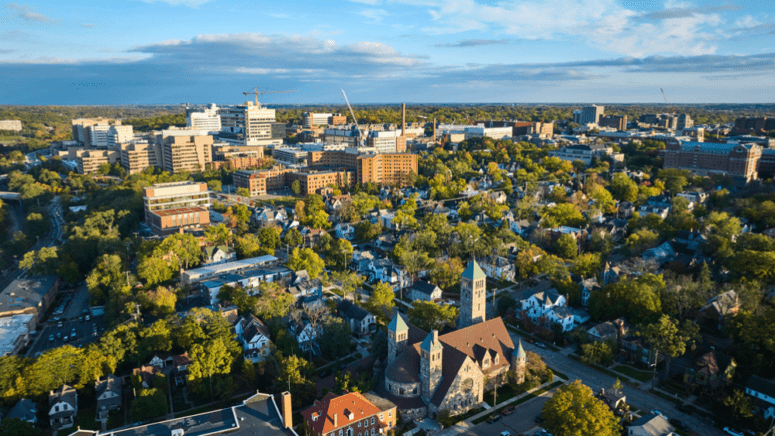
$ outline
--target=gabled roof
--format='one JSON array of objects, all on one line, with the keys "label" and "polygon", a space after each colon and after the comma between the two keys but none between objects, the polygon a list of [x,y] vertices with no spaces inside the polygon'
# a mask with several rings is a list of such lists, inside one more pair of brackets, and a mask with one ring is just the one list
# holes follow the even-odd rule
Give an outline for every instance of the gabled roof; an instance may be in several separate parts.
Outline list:
[{"label": "gabled roof", "polygon": [[368,317],[373,315],[365,309],[355,304],[348,300],[343,300],[338,304],[337,309],[345,318],[350,319],[354,319],[360,321],[362,321]]},{"label": "gabled roof", "polygon": [[462,277],[472,280],[485,279],[486,275],[483,271],[478,264],[474,258],[468,264],[466,268],[462,274]]},{"label": "gabled roof", "polygon": [[754,391],[759,392],[768,396],[775,399],[775,381],[766,379],[755,375],[750,377],[745,387]]},{"label": "gabled roof", "polygon": [[76,390],[72,387],[68,385],[62,385],[61,387],[55,390],[50,392],[49,399],[49,408],[59,402],[65,402],[69,404],[75,408],[77,405],[77,395]]},{"label": "gabled roof", "polygon": [[631,423],[631,428],[640,428],[644,435],[653,436],[665,436],[671,434],[674,429],[662,415],[658,414],[648,414]]},{"label": "gabled roof", "polygon": [[95,389],[96,397],[100,397],[105,391],[110,391],[118,393],[120,396],[121,392],[121,383],[119,378],[109,373],[104,380],[97,380],[95,383]]},{"label": "gabled roof", "polygon": [[534,296],[539,302],[546,306],[551,306],[556,304],[560,297],[559,292],[554,288],[546,290],[528,290],[523,293],[522,300],[526,300]]},{"label": "gabled roof", "polygon": [[[359,393],[353,392],[338,396],[330,392],[320,401],[315,401],[314,405],[300,412],[305,419],[314,429],[317,434],[326,434],[340,428],[344,427],[368,417],[378,414],[382,411]],[[334,416],[336,416],[336,425],[334,425]]]},{"label": "gabled roof", "polygon": [[419,292],[425,295],[430,296],[439,287],[429,283],[423,280],[416,280],[410,288],[410,290]]}]

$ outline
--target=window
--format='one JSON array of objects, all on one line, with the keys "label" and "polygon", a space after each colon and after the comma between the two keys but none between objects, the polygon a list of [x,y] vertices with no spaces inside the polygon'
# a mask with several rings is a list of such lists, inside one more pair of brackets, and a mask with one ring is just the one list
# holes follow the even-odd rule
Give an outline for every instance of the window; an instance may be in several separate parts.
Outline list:
[{"label": "window", "polygon": [[388,417],[392,417],[392,411],[389,411],[388,413]]},{"label": "window", "polygon": [[[375,423],[375,419],[373,416],[371,419],[371,424],[373,425]],[[372,430],[373,432],[373,429]]]},{"label": "window", "polygon": [[361,425],[361,421],[358,422],[358,426],[360,429]]}]

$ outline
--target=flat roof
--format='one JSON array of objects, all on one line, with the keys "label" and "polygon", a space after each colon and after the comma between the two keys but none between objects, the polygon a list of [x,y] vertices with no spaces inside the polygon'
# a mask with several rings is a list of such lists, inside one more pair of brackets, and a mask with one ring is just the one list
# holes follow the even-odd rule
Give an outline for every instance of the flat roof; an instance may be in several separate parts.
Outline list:
[{"label": "flat roof", "polygon": [[234,411],[230,408],[226,408],[205,413],[146,425],[112,432],[111,436],[131,436],[154,435],[170,435],[173,429],[184,429],[184,436],[202,436],[221,433],[238,427],[237,420]]},{"label": "flat roof", "polygon": [[28,325],[34,314],[24,314],[7,317],[0,318],[0,356],[5,356],[10,354],[15,348],[15,344],[18,338],[28,333]]},{"label": "flat roof", "polygon": [[278,261],[279,259],[270,255],[261,256],[245,259],[219,264],[206,266],[182,272],[189,277],[198,277],[204,275],[215,275],[221,273],[225,273],[237,269],[248,268],[271,262]]},{"label": "flat roof", "polygon": [[58,277],[54,275],[49,275],[45,276],[39,276],[17,279],[10,283],[0,294],[0,313],[7,311],[15,311],[38,307],[41,303],[45,296],[56,283]]},{"label": "flat roof", "polygon": [[209,210],[204,208],[196,207],[182,207],[184,208],[179,208],[150,211],[148,211],[160,217],[169,216],[190,213],[207,212]]}]

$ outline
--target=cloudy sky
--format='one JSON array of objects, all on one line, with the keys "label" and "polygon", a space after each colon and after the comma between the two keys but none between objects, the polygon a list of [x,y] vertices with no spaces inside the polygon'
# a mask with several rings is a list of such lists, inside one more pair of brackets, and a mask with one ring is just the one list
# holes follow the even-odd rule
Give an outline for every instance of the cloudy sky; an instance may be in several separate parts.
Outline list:
[{"label": "cloudy sky", "polygon": [[775,102],[775,0],[706,0],[702,1],[622,0],[353,0],[349,1],[195,0],[31,0],[0,3],[0,104],[104,104],[235,103],[245,100],[241,91],[295,89],[296,93],[263,96],[266,103],[342,103],[340,88],[345,88],[352,103],[410,102],[528,102],[629,103],[662,102],[661,86],[671,103]]}]

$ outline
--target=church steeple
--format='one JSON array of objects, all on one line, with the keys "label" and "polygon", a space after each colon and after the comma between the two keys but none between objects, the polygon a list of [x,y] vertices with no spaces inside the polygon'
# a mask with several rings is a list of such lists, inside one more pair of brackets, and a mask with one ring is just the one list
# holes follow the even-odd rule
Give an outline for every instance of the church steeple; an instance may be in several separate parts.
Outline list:
[{"label": "church steeple", "polygon": [[463,328],[486,321],[486,276],[474,258],[468,264],[461,276],[461,284],[460,313],[457,324],[458,328]]},{"label": "church steeple", "polygon": [[390,365],[406,346],[408,339],[408,326],[404,320],[400,312],[398,312],[388,326],[388,351],[387,364],[388,368]]}]

